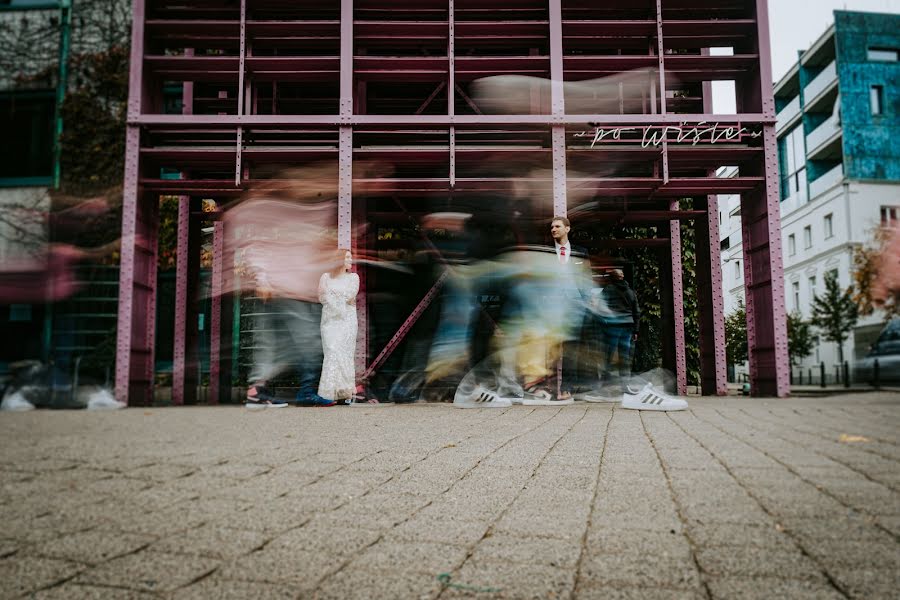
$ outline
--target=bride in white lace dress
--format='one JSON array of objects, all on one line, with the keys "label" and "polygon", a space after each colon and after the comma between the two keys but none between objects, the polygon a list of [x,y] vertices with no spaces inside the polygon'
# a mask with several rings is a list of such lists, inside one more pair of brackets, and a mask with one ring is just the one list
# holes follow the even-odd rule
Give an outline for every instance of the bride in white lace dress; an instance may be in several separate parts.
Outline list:
[{"label": "bride in white lace dress", "polygon": [[321,276],[318,288],[318,297],[323,307],[321,321],[321,333],[324,356],[318,394],[326,399],[339,400],[352,399],[355,392],[355,357],[357,330],[356,297],[360,284],[358,274],[351,272],[352,256],[351,251],[340,249],[338,255],[343,254],[343,263],[337,268]]}]

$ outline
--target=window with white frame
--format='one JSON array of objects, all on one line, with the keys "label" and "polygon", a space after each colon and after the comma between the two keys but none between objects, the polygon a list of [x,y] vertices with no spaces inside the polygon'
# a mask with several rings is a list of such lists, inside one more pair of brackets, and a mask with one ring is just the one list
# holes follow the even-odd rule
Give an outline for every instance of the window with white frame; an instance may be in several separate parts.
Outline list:
[{"label": "window with white frame", "polygon": [[804,249],[808,249],[812,247],[812,239],[811,224],[803,228]]},{"label": "window with white frame", "polygon": [[797,198],[800,203],[805,203],[807,198],[806,156],[805,139],[803,126],[799,125],[778,140],[779,157],[781,169],[781,200],[788,198]]},{"label": "window with white frame", "polygon": [[896,49],[871,47],[867,51],[867,60],[881,62],[898,62],[898,50]]},{"label": "window with white frame", "polygon": [[817,280],[816,276],[809,276],[808,279],[808,288],[810,303],[816,296],[816,292]]},{"label": "window with white frame", "polygon": [[796,253],[796,238],[795,234],[790,234],[788,237],[788,247],[789,255],[794,256]]},{"label": "window with white frame", "polygon": [[870,113],[874,116],[879,116],[883,114],[884,108],[884,89],[882,85],[872,85],[870,88]]},{"label": "window with white frame", "polygon": [[800,311],[800,285],[799,281],[793,281],[792,285],[793,307],[795,311]]},{"label": "window with white frame", "polygon": [[734,264],[734,277],[736,281],[740,281],[742,279],[741,264],[740,260],[736,260]]},{"label": "window with white frame", "polygon": [[833,214],[830,213],[824,217],[824,237],[827,239],[833,237]]},{"label": "window with white frame", "polygon": [[885,227],[895,226],[898,222],[898,213],[900,213],[900,207],[894,206],[882,206],[880,209],[880,224]]}]

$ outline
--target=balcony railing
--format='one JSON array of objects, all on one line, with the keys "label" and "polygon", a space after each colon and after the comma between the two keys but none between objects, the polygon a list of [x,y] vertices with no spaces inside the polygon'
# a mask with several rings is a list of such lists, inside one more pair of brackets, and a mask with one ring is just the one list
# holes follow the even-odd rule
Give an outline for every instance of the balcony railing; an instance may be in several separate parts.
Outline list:
[{"label": "balcony railing", "polygon": [[778,112],[776,116],[776,130],[780,130],[790,121],[800,114],[800,97],[798,95]]},{"label": "balcony railing", "polygon": [[833,136],[841,131],[841,127],[836,118],[831,117],[821,124],[806,137],[806,145],[808,156],[812,157],[820,149],[821,145],[833,137]]},{"label": "balcony railing", "polygon": [[825,192],[832,187],[840,183],[844,176],[842,162],[810,183],[809,188],[811,199]]},{"label": "balcony railing", "polygon": [[824,68],[804,89],[804,101],[807,106],[837,78],[836,64],[833,60],[829,65]]}]

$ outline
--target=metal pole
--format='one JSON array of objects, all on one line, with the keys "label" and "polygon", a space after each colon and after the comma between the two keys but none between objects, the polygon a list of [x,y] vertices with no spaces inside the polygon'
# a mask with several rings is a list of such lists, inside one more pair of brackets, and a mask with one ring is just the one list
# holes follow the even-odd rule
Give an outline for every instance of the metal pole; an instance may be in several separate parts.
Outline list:
[{"label": "metal pole", "polygon": [[72,13],[71,0],[60,0],[59,4],[60,16],[59,69],[56,94],[53,174],[53,188],[58,189],[60,185],[61,175],[61,138],[63,130],[62,106],[64,102],[67,89],[68,73],[68,60],[70,48],[70,41]]}]

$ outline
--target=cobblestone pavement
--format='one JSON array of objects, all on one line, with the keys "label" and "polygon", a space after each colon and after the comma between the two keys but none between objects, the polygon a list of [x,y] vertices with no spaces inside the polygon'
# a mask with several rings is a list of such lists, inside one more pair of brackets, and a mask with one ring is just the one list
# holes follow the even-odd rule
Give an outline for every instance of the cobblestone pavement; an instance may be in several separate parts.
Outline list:
[{"label": "cobblestone pavement", "polygon": [[900,394],[868,394],[775,401],[743,398],[692,399],[690,411],[670,414],[626,411],[609,405],[467,410],[431,405],[269,410],[251,413],[239,407],[134,408],[114,413],[44,412],[0,415],[2,529],[0,533],[0,596],[49,598],[461,598],[896,598],[900,577]]}]

